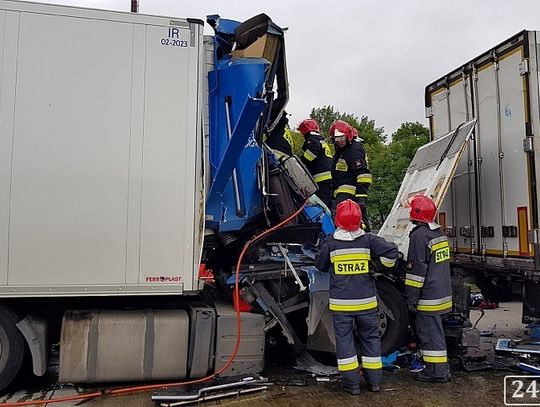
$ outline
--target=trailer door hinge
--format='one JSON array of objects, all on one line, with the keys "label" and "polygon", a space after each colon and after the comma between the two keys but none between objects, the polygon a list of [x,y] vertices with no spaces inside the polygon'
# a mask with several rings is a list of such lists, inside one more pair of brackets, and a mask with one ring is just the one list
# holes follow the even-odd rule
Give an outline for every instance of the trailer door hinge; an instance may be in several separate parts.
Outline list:
[{"label": "trailer door hinge", "polygon": [[530,72],[530,68],[529,59],[524,59],[519,65],[519,74],[522,76],[527,74]]},{"label": "trailer door hinge", "polygon": [[524,152],[529,153],[534,152],[534,146],[533,137],[527,137],[523,139],[523,148]]},{"label": "trailer door hinge", "polygon": [[529,244],[538,244],[539,242],[539,230],[537,229],[533,229],[529,231],[528,232],[528,240]]},{"label": "trailer door hinge", "polygon": [[428,118],[433,117],[434,113],[433,112],[433,107],[429,106],[431,107],[426,107],[425,110],[425,117]]}]

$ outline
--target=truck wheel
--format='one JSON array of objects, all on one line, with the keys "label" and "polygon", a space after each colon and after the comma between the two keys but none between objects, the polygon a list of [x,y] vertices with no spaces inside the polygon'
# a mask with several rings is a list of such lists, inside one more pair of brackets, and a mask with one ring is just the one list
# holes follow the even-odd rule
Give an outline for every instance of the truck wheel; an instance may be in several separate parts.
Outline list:
[{"label": "truck wheel", "polygon": [[24,353],[24,338],[16,326],[18,319],[16,315],[10,309],[0,306],[0,391],[3,391],[14,379],[17,375],[22,365]]},{"label": "truck wheel", "polygon": [[380,323],[381,349],[383,355],[387,355],[399,349],[405,342],[409,323],[408,318],[408,313],[406,305],[400,292],[393,286],[391,282],[383,278],[379,278],[376,283],[379,299],[392,314],[393,319],[384,313],[380,306],[378,311]]}]

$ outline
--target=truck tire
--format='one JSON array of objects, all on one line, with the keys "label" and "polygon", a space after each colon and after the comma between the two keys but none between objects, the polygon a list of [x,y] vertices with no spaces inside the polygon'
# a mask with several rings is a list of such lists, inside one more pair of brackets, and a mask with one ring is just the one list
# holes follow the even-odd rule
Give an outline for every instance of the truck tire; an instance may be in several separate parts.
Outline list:
[{"label": "truck tire", "polygon": [[0,392],[10,385],[17,375],[22,365],[24,353],[24,338],[16,326],[18,319],[15,313],[8,308],[0,306]]},{"label": "truck tire", "polygon": [[401,294],[392,284],[392,283],[384,278],[379,278],[376,283],[379,298],[390,311],[393,315],[394,320],[384,314],[379,308],[379,316],[381,323],[381,350],[383,355],[387,355],[401,348],[405,342],[407,335],[409,322],[408,317],[408,311],[404,300]]}]

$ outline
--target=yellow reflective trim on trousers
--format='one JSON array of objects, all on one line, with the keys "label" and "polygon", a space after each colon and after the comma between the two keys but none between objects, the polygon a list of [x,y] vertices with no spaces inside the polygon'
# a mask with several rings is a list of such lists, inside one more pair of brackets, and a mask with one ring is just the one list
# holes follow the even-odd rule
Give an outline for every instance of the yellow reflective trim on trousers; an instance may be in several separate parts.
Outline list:
[{"label": "yellow reflective trim on trousers", "polygon": [[355,361],[355,362],[339,365],[338,363],[338,371],[346,371],[353,370],[359,368],[359,364],[358,361]]},{"label": "yellow reflective trim on trousers", "polygon": [[424,362],[431,363],[447,363],[447,356],[427,356],[423,355],[422,357],[424,361]]},{"label": "yellow reflective trim on trousers", "polygon": [[306,150],[303,155],[303,157],[307,159],[308,161],[312,161],[316,158],[315,154],[313,154],[310,150]]},{"label": "yellow reflective trim on trousers", "polygon": [[363,304],[348,305],[334,304],[329,304],[329,309],[333,311],[341,311],[345,312],[350,311],[361,311],[373,309],[377,307],[377,302],[376,300],[371,302]]},{"label": "yellow reflective trim on trousers", "polygon": [[343,193],[353,195],[355,195],[356,189],[356,187],[348,186],[339,186],[334,192],[334,197],[337,197],[338,194]]},{"label": "yellow reflective trim on trousers", "polygon": [[413,280],[407,279],[405,279],[405,285],[418,288],[422,288],[424,284],[423,282],[418,282]]},{"label": "yellow reflective trim on trousers", "polygon": [[314,180],[316,183],[323,182],[328,180],[332,180],[332,176],[330,171],[325,172],[316,174],[313,176]]},{"label": "yellow reflective trim on trousers", "polygon": [[366,362],[362,361],[362,367],[366,369],[382,369],[382,362]]},{"label": "yellow reflective trim on trousers", "polygon": [[439,305],[417,305],[417,310],[420,311],[433,311],[431,312],[440,311],[448,308],[452,308],[452,301],[448,301]]},{"label": "yellow reflective trim on trousers", "polygon": [[449,247],[449,245],[448,241],[444,241],[439,243],[438,243],[432,246],[431,249],[432,252],[443,248]]},{"label": "yellow reflective trim on trousers", "polygon": [[349,253],[347,254],[342,254],[331,256],[331,262],[333,263],[339,261],[361,260],[370,260],[371,258],[370,254],[366,253]]}]

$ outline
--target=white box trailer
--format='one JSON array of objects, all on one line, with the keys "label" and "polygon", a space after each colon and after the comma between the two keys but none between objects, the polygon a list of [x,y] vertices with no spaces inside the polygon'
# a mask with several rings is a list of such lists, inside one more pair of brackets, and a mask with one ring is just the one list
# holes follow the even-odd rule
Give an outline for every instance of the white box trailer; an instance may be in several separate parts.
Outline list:
[{"label": "white box trailer", "polygon": [[202,21],[1,0],[0,5],[0,180],[0,297],[165,294],[196,292],[204,229],[203,156],[203,80],[205,76]]},{"label": "white box trailer", "polygon": [[[212,149],[228,156],[227,164],[241,160],[248,138],[279,118],[288,98],[283,31],[264,14],[242,23],[208,16],[216,35],[203,37],[203,20],[153,16],[5,0],[0,0],[0,392],[21,372],[25,353],[30,353],[34,375],[45,375],[51,343],[60,343],[60,380],[70,382],[197,379],[224,366],[238,343],[237,359],[225,374],[257,373],[263,366],[266,321],[271,318],[263,312],[242,314],[244,336],[224,347],[217,342],[236,337],[236,315],[230,303],[217,307],[215,301],[222,292],[201,293],[205,276],[199,277],[199,267],[211,261],[220,267],[215,278],[227,294],[230,268],[239,259],[236,247],[225,249],[216,231],[205,224],[206,187],[210,182],[210,168],[220,175],[221,189],[213,192],[215,196],[227,194],[227,165],[208,160]],[[232,41],[248,47],[269,30],[273,35],[273,62],[262,58],[231,60]],[[249,192],[254,203],[261,193],[254,179]],[[270,270],[281,283],[282,271],[279,265]],[[218,95],[229,120],[215,107]],[[194,312],[203,305],[216,312]],[[241,168],[250,174],[259,174],[259,169]],[[242,235],[250,238],[258,223]],[[222,202],[216,198],[214,206],[220,209]],[[219,143],[209,143],[212,135]],[[285,314],[278,323],[285,325]]]},{"label": "white box trailer", "polygon": [[[439,221],[446,229],[452,243],[455,265],[465,269],[479,271],[480,283],[487,292],[511,291],[512,283],[526,277],[525,294],[535,298],[537,273],[540,269],[538,187],[537,183],[538,171],[537,165],[540,130],[540,112],[539,67],[540,31],[522,31],[428,85],[425,91],[426,115],[429,119],[432,139],[436,139],[466,121],[477,118],[474,134],[458,166],[447,196],[440,209]],[[540,317],[538,304],[534,305],[530,297],[525,303],[524,315]]]}]

